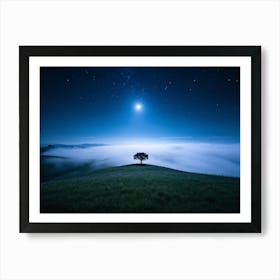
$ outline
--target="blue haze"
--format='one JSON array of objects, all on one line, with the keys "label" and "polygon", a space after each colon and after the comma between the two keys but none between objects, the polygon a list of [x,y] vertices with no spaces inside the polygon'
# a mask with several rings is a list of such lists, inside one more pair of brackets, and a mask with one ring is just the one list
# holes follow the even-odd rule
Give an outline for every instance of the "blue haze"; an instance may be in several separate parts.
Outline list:
[{"label": "blue haze", "polygon": [[[41,146],[52,144],[76,145],[83,144],[107,144],[102,146],[66,149],[62,147],[49,150],[43,154],[62,156],[69,158],[75,162],[94,160],[93,168],[99,168],[98,161],[103,162],[103,166],[112,166],[133,163],[132,154],[138,152],[148,152],[150,156],[149,163],[193,172],[231,176],[239,176],[240,132],[240,72],[238,67],[160,67],[41,67]],[[142,110],[138,111],[134,108],[136,104],[141,104]]]}]

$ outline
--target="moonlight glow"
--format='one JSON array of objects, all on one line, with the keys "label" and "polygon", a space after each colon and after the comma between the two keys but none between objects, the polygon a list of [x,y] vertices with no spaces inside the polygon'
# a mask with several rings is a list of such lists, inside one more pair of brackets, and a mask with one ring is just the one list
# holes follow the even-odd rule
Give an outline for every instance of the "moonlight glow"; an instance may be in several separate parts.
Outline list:
[{"label": "moonlight glow", "polygon": [[142,104],[138,103],[135,105],[135,110],[138,111],[142,111]]}]

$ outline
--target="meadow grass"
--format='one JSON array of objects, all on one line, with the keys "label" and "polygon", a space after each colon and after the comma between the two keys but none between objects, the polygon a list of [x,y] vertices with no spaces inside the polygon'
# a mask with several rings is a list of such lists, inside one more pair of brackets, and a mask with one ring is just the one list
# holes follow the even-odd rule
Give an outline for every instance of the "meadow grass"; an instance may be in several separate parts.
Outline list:
[{"label": "meadow grass", "polygon": [[41,183],[40,198],[40,204],[41,212],[46,213],[236,213],[240,211],[240,182],[239,178],[216,176],[184,172],[162,167],[150,165],[135,165],[108,168],[101,170],[94,171],[85,176],[68,178],[59,178]]}]

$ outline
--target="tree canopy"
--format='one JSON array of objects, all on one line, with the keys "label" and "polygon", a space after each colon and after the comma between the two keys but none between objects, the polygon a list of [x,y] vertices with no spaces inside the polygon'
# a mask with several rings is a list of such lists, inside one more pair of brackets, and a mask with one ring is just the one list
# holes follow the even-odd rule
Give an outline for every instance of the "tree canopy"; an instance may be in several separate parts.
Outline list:
[{"label": "tree canopy", "polygon": [[140,160],[141,163],[141,165],[143,160],[147,160],[148,158],[148,154],[142,152],[140,153],[136,153],[133,157],[136,161],[136,159]]}]

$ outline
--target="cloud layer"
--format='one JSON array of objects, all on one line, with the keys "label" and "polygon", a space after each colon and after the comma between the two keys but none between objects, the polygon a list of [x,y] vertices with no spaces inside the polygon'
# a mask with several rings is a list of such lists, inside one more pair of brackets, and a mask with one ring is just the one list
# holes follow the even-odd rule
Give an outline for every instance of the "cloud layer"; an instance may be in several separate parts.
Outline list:
[{"label": "cloud layer", "polygon": [[85,163],[91,170],[109,167],[137,163],[137,161],[133,159],[133,155],[138,152],[144,152],[149,154],[149,159],[146,163],[155,165],[162,166],[184,171],[207,174],[240,177],[240,144],[225,144],[203,143],[170,143],[168,144],[144,144],[99,146],[79,147],[55,147],[42,153],[42,155],[49,156],[53,156],[47,160],[53,163],[57,169],[63,168],[64,170],[71,167],[72,171],[80,165]]}]

